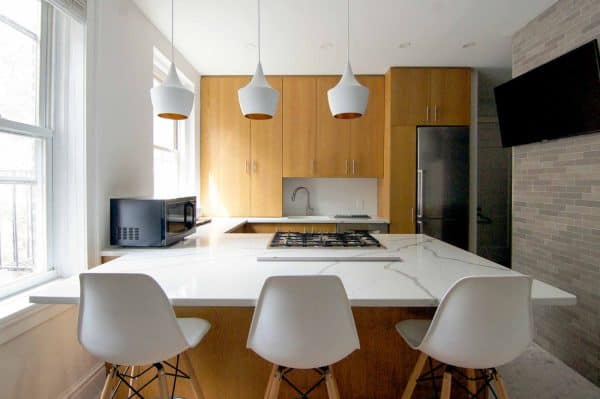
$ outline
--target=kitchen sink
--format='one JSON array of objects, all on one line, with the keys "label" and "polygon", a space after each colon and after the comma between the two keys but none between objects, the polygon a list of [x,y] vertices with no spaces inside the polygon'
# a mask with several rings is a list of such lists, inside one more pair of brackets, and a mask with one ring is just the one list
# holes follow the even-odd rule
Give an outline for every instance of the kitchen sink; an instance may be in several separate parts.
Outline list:
[{"label": "kitchen sink", "polygon": [[309,220],[316,221],[334,221],[333,217],[327,216],[287,216],[286,219],[295,220],[306,220],[311,221]]}]

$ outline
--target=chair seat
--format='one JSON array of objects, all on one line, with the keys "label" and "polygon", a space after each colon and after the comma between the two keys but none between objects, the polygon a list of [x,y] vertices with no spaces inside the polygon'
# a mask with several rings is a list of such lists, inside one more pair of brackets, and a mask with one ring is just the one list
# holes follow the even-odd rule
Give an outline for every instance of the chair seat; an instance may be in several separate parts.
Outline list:
[{"label": "chair seat", "polygon": [[419,320],[409,319],[397,323],[395,327],[397,331],[411,348],[415,349],[419,346],[428,330],[432,320]]},{"label": "chair seat", "polygon": [[197,318],[177,318],[176,320],[180,327],[181,331],[185,338],[190,348],[195,347],[203,338],[209,330],[211,326],[209,322],[203,319]]}]

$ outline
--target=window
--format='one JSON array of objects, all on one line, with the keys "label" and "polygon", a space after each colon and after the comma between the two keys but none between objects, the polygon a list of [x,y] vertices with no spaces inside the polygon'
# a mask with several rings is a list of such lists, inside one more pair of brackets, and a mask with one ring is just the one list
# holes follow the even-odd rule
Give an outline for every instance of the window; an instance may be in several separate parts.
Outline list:
[{"label": "window", "polygon": [[[153,120],[154,168],[154,195],[158,197],[172,197],[188,195],[196,195],[197,186],[196,163],[196,138],[194,132],[194,110],[187,120],[175,121],[162,118],[155,115]],[[154,53],[154,74],[153,85],[157,86],[165,79],[170,61],[155,48]],[[179,77],[184,85],[194,92],[194,86],[191,82],[182,72],[178,70]]]},{"label": "window", "polygon": [[49,69],[46,64],[49,49],[47,44],[51,38],[49,23],[52,11],[50,6],[38,0],[0,2],[0,107],[0,298],[18,289],[20,282],[44,279],[53,275],[48,259],[47,237],[48,221],[48,177],[50,173],[52,134],[47,123],[46,83],[50,81],[45,71]]}]

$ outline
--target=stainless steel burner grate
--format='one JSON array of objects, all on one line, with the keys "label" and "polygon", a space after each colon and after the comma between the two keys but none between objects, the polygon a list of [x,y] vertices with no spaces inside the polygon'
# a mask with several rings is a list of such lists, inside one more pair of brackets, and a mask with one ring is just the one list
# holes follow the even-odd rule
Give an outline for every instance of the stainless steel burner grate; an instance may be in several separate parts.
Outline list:
[{"label": "stainless steel burner grate", "polygon": [[276,232],[268,248],[297,248],[301,247],[310,248],[344,248],[367,247],[382,247],[379,241],[366,232],[321,233]]}]

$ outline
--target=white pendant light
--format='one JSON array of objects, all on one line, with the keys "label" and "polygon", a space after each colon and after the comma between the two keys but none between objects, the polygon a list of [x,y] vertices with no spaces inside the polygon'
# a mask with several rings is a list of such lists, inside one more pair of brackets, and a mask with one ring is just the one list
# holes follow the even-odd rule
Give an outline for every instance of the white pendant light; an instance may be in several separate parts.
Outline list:
[{"label": "white pendant light", "polygon": [[262,69],[261,60],[260,7],[260,0],[258,0],[258,64],[254,75],[249,84],[238,90],[238,98],[242,114],[248,119],[257,120],[271,119],[274,115],[276,111],[279,97],[279,93],[270,86],[265,77]]},{"label": "white pendant light", "polygon": [[154,87],[150,90],[154,113],[160,117],[168,119],[177,120],[187,119],[192,109],[194,100],[194,93],[183,86],[177,73],[174,61],[174,54],[173,31],[174,27],[173,18],[173,0],[171,0],[171,65],[166,79],[158,86]]},{"label": "white pendant light", "polygon": [[350,5],[348,0],[347,3],[347,61],[343,75],[341,79],[337,85],[328,91],[328,100],[331,113],[335,118],[342,119],[351,119],[360,117],[364,114],[367,106],[369,94],[369,89],[358,82],[353,73],[350,63]]}]

